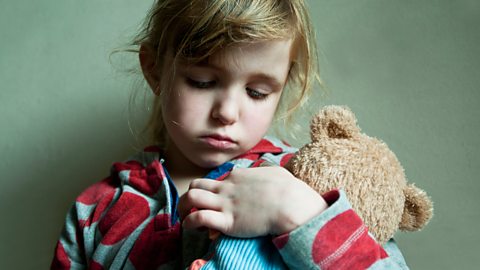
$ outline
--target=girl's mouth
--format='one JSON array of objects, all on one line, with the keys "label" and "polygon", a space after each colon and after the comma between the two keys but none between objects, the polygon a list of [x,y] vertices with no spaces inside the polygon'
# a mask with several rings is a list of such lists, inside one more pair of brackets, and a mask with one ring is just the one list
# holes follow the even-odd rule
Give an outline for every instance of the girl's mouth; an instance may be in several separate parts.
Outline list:
[{"label": "girl's mouth", "polygon": [[235,147],[237,143],[234,140],[227,136],[225,136],[218,134],[209,134],[211,135],[202,136],[200,139],[210,147],[221,150],[227,150]]}]

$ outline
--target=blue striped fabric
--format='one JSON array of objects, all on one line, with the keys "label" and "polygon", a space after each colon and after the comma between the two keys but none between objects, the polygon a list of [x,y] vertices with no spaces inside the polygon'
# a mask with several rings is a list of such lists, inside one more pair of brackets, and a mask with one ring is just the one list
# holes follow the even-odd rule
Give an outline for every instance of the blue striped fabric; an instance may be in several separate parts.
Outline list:
[{"label": "blue striped fabric", "polygon": [[215,255],[200,269],[204,270],[237,269],[288,269],[274,245],[269,237],[260,237],[248,239],[236,238],[230,237],[222,234],[217,240],[218,241],[211,252]]}]

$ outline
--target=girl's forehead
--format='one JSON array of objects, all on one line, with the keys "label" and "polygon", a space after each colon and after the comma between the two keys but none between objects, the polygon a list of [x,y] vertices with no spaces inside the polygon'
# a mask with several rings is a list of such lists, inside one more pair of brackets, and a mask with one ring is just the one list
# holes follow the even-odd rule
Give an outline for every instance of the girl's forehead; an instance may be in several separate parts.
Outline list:
[{"label": "girl's forehead", "polygon": [[291,59],[292,51],[292,40],[288,39],[280,39],[276,40],[260,41],[256,42],[233,44],[225,48],[220,50],[204,60],[198,63],[199,66],[206,65],[216,67],[225,67],[243,65],[248,64],[248,61],[273,60],[270,58],[286,58]]},{"label": "girl's forehead", "polygon": [[200,51],[209,53],[201,55],[195,53],[191,55],[173,49],[172,45],[168,46],[165,53],[176,59],[177,62],[188,64],[197,64],[201,65],[210,64],[214,62],[220,63],[221,62],[233,60],[243,56],[247,56],[253,52],[258,51],[266,51],[272,49],[283,47],[289,49],[289,55],[294,55],[297,48],[295,40],[290,38],[274,38],[276,39],[242,42],[230,43],[223,44],[220,48],[213,48],[205,47],[200,49]]}]

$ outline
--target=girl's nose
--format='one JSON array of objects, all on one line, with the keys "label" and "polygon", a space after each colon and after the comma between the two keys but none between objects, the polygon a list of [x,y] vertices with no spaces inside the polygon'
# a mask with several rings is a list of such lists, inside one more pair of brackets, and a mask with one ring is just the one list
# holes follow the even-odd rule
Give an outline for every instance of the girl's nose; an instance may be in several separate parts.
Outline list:
[{"label": "girl's nose", "polygon": [[228,93],[219,96],[215,102],[214,106],[212,109],[212,118],[217,121],[224,125],[230,125],[236,123],[239,118],[239,103],[238,105],[239,100],[233,94]]}]

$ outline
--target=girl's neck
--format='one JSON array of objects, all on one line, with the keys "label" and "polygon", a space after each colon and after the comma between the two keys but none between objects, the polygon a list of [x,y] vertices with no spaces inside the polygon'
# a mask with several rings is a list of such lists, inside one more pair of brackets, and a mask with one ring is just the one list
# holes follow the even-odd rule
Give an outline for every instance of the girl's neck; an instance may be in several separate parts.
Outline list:
[{"label": "girl's neck", "polygon": [[202,168],[198,166],[186,158],[174,145],[175,144],[171,144],[166,147],[166,149],[164,153],[165,157],[165,162],[164,164],[180,195],[184,194],[188,189],[190,182],[196,178],[200,178],[206,175],[209,171],[209,169]]}]

